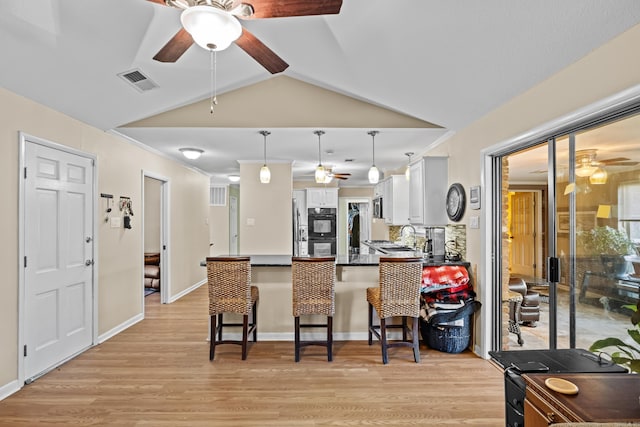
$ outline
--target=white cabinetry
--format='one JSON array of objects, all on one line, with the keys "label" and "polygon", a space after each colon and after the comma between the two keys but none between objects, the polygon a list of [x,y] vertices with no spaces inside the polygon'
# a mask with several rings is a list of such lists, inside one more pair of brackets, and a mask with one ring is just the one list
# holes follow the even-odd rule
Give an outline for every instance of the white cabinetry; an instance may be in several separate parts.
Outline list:
[{"label": "white cabinetry", "polygon": [[393,175],[383,181],[384,185],[383,202],[383,215],[385,224],[392,225],[401,225],[409,223],[409,183],[404,175]]},{"label": "white cabinetry", "polygon": [[410,165],[409,200],[409,218],[411,224],[428,226],[445,225],[448,223],[446,212],[446,198],[448,178],[448,159],[445,157],[424,157],[423,159]]},{"label": "white cabinetry", "polygon": [[374,187],[374,198],[378,197],[382,197],[384,193],[384,181],[379,181]]},{"label": "white cabinetry", "polygon": [[307,208],[337,208],[338,204],[338,188],[307,188]]}]

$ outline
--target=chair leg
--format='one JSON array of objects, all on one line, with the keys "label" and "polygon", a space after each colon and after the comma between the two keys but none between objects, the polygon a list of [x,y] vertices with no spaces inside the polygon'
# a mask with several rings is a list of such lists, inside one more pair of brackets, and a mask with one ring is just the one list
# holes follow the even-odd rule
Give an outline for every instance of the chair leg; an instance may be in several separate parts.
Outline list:
[{"label": "chair leg", "polygon": [[407,316],[402,316],[402,339],[403,341],[407,341]]},{"label": "chair leg", "polygon": [[328,316],[327,321],[327,349],[328,361],[331,362],[332,360],[332,353],[333,337],[332,316]]},{"label": "chair leg", "polygon": [[218,341],[222,341],[223,317],[223,313],[219,313],[218,316],[218,322],[219,326],[218,333]]},{"label": "chair leg", "polygon": [[299,362],[300,358],[300,320],[299,316],[297,316],[293,319],[295,319],[294,330],[294,358],[295,362]]},{"label": "chair leg", "polygon": [[211,327],[210,334],[210,352],[209,359],[212,360],[214,359],[215,350],[216,342],[216,330],[217,326],[216,321],[216,315],[212,315],[211,317],[210,315],[210,324],[211,322],[210,329]]},{"label": "chair leg", "polygon": [[413,321],[412,331],[413,337],[413,343],[414,361],[417,363],[421,362],[420,361],[419,338],[418,331],[418,318],[414,316]]},{"label": "chair leg", "polygon": [[371,346],[372,344],[372,331],[371,329],[373,325],[373,306],[369,302],[368,307],[368,345]]},{"label": "chair leg", "polygon": [[257,310],[258,302],[256,301],[253,306],[252,311],[252,321],[254,326],[253,331],[253,341],[257,343]]},{"label": "chair leg", "polygon": [[388,362],[387,344],[386,327],[386,319],[382,318],[380,318],[380,337],[382,352],[382,356],[383,364],[387,364]]},{"label": "chair leg", "polygon": [[248,331],[248,315],[243,315],[243,322],[242,343],[242,360],[246,360],[247,354]]}]

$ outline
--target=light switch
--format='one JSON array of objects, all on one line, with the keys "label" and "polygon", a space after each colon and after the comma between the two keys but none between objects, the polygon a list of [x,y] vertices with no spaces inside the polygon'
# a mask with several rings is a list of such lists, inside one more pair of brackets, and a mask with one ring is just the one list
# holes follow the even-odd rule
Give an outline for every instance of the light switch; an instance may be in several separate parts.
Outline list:
[{"label": "light switch", "polygon": [[471,216],[470,219],[469,224],[470,228],[474,229],[478,229],[479,227],[479,217],[477,216]]},{"label": "light switch", "polygon": [[110,220],[111,228],[120,228],[121,226],[121,217],[117,216],[113,216],[115,217],[111,217]]}]

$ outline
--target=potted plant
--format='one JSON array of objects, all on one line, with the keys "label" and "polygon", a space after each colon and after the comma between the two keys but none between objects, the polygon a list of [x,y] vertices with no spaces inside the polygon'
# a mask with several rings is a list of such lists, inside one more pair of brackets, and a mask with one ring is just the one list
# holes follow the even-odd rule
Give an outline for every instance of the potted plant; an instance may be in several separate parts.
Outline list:
[{"label": "potted plant", "polygon": [[577,245],[587,254],[600,256],[602,263],[605,268],[605,272],[616,275],[624,275],[627,269],[627,265],[625,257],[636,253],[634,244],[629,238],[624,230],[617,229],[607,226],[601,226],[588,230],[577,232]]},{"label": "potted plant", "polygon": [[595,352],[603,351],[603,349],[612,348],[617,349],[610,356],[614,363],[624,366],[634,373],[640,373],[640,300],[635,306],[631,305],[625,305],[624,307],[631,309],[634,313],[631,318],[631,322],[635,327],[627,330],[629,335],[635,344],[629,344],[618,338],[611,337],[594,342],[588,350]]}]

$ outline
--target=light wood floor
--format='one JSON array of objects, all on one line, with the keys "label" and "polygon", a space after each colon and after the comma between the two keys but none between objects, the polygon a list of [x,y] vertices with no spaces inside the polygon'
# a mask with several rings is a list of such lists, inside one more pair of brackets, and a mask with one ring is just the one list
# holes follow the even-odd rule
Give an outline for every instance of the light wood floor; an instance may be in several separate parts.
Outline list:
[{"label": "light wood floor", "polygon": [[217,349],[215,362],[208,361],[206,285],[171,305],[159,305],[159,293],[147,297],[145,320],[42,377],[0,403],[0,426],[29,425],[208,426],[432,426],[447,425],[504,426],[504,398],[502,373],[493,364],[467,352],[456,355],[442,353],[421,345],[422,363],[414,364],[410,348],[391,349],[389,365],[382,365],[379,344],[369,347],[365,341],[335,343],[334,362],[328,363],[321,347],[304,348],[300,363],[293,362],[293,348],[290,342],[259,342],[250,347],[247,361],[240,360],[240,346],[222,346]]}]

